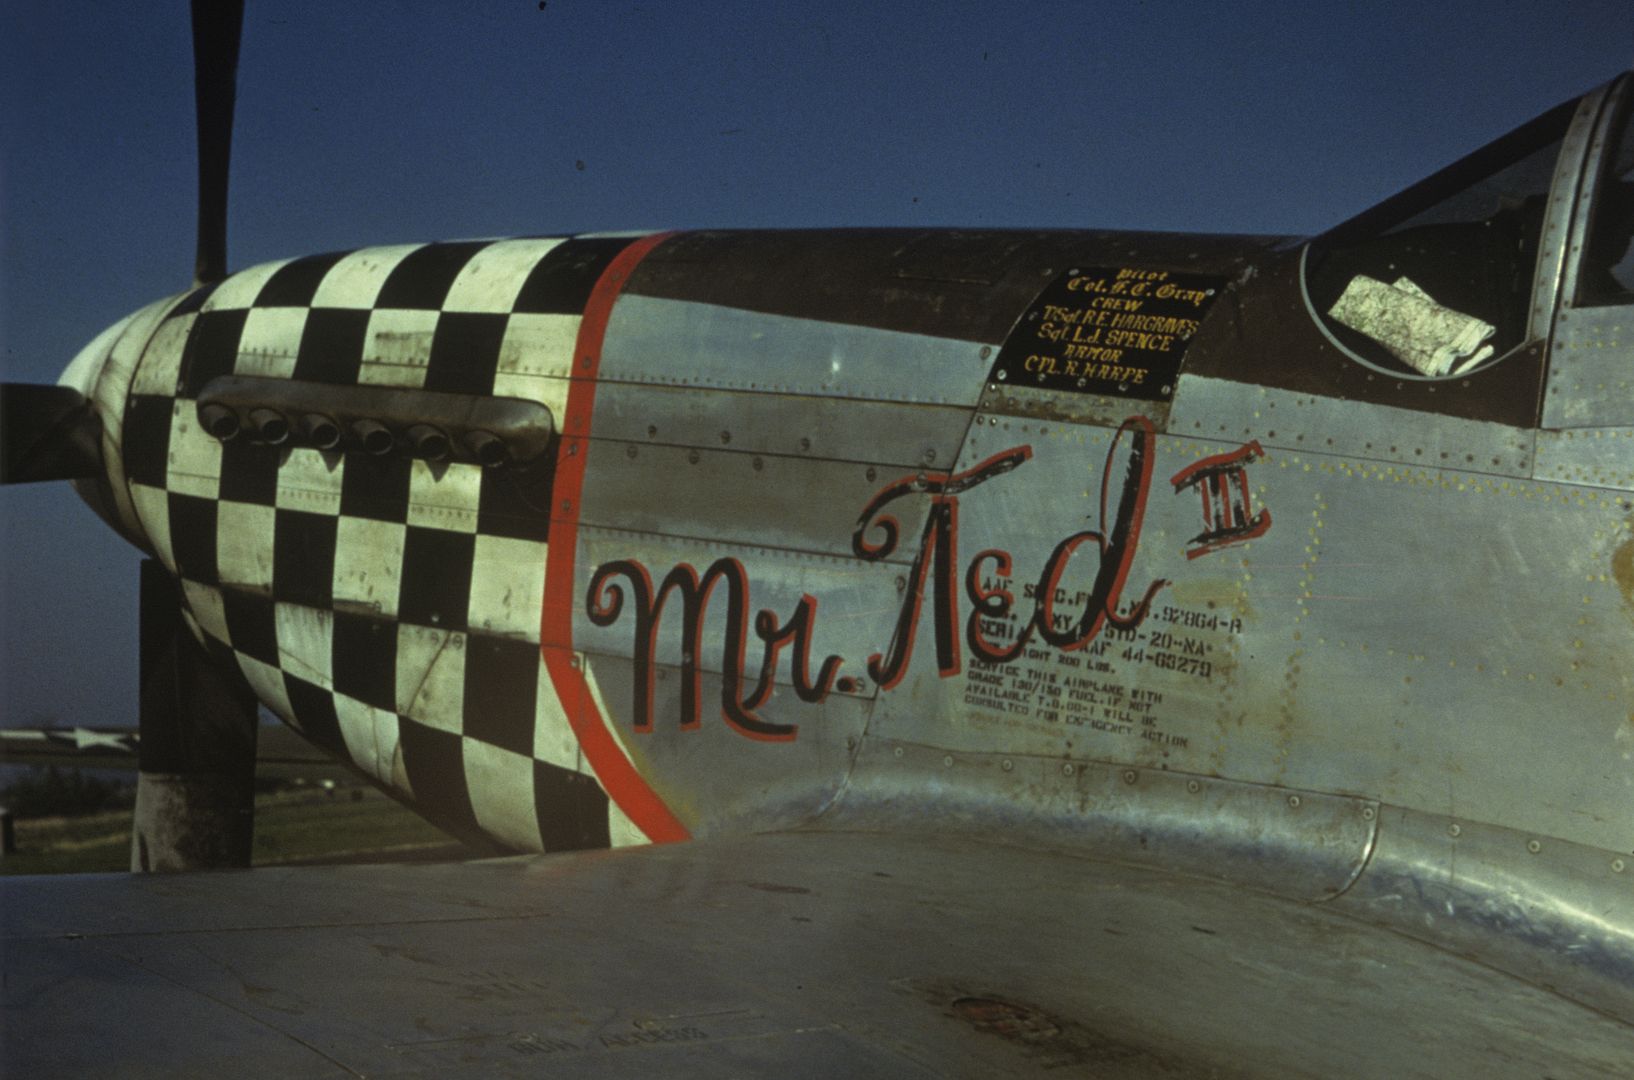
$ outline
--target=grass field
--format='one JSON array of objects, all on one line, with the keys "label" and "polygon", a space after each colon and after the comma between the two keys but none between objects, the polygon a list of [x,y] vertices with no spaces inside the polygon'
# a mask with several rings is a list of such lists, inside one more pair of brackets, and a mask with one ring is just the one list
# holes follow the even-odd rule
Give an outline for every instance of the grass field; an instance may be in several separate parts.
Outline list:
[{"label": "grass field", "polygon": [[[456,859],[477,854],[379,792],[362,786],[325,790],[313,786],[257,795],[253,859],[255,865],[306,863]],[[0,859],[0,874],[118,872],[129,871],[131,811],[121,810],[81,815],[16,820],[16,851]]]}]

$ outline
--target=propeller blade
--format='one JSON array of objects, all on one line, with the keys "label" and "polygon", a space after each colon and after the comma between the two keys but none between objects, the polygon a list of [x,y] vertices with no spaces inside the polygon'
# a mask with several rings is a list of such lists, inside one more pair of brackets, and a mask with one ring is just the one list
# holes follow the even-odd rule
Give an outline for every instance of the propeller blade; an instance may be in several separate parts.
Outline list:
[{"label": "propeller blade", "polygon": [[7,484],[51,480],[92,478],[102,474],[100,421],[89,401],[78,391],[66,386],[13,383],[0,384],[0,483]]},{"label": "propeller blade", "polygon": [[227,191],[238,60],[244,0],[193,0],[192,8],[199,177],[198,227],[195,284],[211,284],[226,277]]}]

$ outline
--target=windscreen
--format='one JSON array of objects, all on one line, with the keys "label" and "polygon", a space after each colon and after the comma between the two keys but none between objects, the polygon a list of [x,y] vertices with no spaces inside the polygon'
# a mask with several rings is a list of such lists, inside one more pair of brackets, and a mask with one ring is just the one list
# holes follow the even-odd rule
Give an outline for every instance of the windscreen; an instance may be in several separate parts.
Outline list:
[{"label": "windscreen", "polygon": [[1568,102],[1318,238],[1307,252],[1307,286],[1313,309],[1335,339],[1372,367],[1409,378],[1449,378],[1464,375],[1498,359],[1525,340],[1539,242],[1557,156],[1578,102]]}]

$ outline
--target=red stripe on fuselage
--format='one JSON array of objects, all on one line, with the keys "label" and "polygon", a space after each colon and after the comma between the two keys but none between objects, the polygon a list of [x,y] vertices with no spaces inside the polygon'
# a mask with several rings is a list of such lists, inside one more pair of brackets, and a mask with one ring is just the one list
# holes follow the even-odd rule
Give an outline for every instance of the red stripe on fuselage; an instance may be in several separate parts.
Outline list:
[{"label": "red stripe on fuselage", "polygon": [[566,412],[562,419],[554,480],[541,632],[542,653],[550,678],[580,747],[610,799],[654,844],[690,839],[690,833],[627,758],[600,713],[583,670],[577,664],[573,644],[573,622],[576,593],[574,574],[578,525],[601,352],[612,309],[623,288],[643,258],[673,233],[663,233],[637,239],[612,260],[595,285],[585,308],[575,346]]}]

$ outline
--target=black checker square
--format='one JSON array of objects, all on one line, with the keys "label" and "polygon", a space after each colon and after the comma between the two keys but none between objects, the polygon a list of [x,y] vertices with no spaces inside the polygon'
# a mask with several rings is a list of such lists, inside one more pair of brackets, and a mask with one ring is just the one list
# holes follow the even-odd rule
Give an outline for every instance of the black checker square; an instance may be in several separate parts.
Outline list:
[{"label": "black checker square", "polygon": [[592,777],[537,760],[533,762],[535,808],[544,851],[551,852],[605,848],[610,846],[608,798]]},{"label": "black checker square", "polygon": [[572,238],[558,245],[546,254],[530,273],[520,291],[513,310],[519,313],[563,314],[578,315],[583,312],[594,286],[613,259],[631,243],[633,238]]},{"label": "black checker square", "polygon": [[550,513],[556,454],[552,451],[526,468],[485,469],[480,478],[477,529],[480,534],[543,542],[549,541]]},{"label": "black checker square", "polygon": [[225,677],[231,679],[241,678],[242,674],[237,653],[227,644],[206,633],[203,637],[204,650],[212,666],[219,672],[224,673]]},{"label": "black checker square", "polygon": [[430,391],[478,395],[492,395],[508,314],[444,312],[439,317],[433,335],[423,388]]},{"label": "black checker square", "polygon": [[404,768],[418,810],[436,824],[457,834],[471,836],[481,834],[473,810],[464,769],[463,740],[459,735],[438,730],[405,717],[399,720],[399,736]]},{"label": "black checker square", "polygon": [[474,534],[409,526],[405,533],[398,615],[401,621],[448,630],[464,630],[467,624],[475,548]]},{"label": "black checker square", "polygon": [[349,759],[349,754],[340,728],[332,692],[286,672],[283,677],[285,689],[297,727],[301,734],[315,745],[344,761]]},{"label": "black checker square", "polygon": [[489,241],[430,244],[410,252],[390,271],[374,304],[379,309],[394,308],[428,310],[439,310],[443,307],[453,282],[475,254],[489,245]]},{"label": "black checker square", "polygon": [[341,485],[340,511],[342,515],[401,524],[407,522],[413,461],[403,454],[395,453],[377,456],[359,452],[345,454]]},{"label": "black checker square", "polygon": [[237,651],[272,667],[279,667],[275,606],[270,596],[230,589],[221,589],[225,618],[232,647]]},{"label": "black checker square", "polygon": [[464,664],[463,715],[465,735],[531,758],[533,750],[541,653],[538,644],[529,641],[472,635],[467,640]]},{"label": "black checker square", "polygon": [[234,369],[248,309],[202,310],[197,316],[182,353],[181,364],[182,397],[196,398],[206,384],[216,377],[231,374]]},{"label": "black checker square", "polygon": [[331,662],[334,690],[380,709],[395,712],[396,687],[397,629],[395,623],[353,613],[336,611],[333,618]]},{"label": "black checker square", "polygon": [[178,576],[206,584],[215,584],[219,579],[217,556],[218,500],[169,492],[167,496],[167,509],[172,555],[175,561]]},{"label": "black checker square", "polygon": [[215,282],[197,288],[187,295],[164,316],[167,320],[193,314],[199,311],[221,283]]},{"label": "black checker square", "polygon": [[276,511],[274,542],[273,594],[277,599],[318,608],[328,608],[332,601],[337,535],[337,518],[328,515],[280,509]]},{"label": "black checker square", "polygon": [[294,259],[276,270],[262,287],[254,302],[254,307],[310,307],[320,284],[328,273],[348,252],[335,252]]},{"label": "black checker square", "polygon": [[135,394],[128,397],[123,424],[121,455],[128,481],[159,488],[167,487],[169,449],[172,419],[175,402],[171,396]]},{"label": "black checker square", "polygon": [[254,443],[245,438],[234,438],[222,444],[219,491],[221,499],[261,506],[272,506],[276,504],[278,473],[284,451],[278,447]]},{"label": "black checker square", "polygon": [[337,385],[354,385],[358,381],[371,313],[368,309],[320,308],[309,309],[298,347],[293,379]]}]

